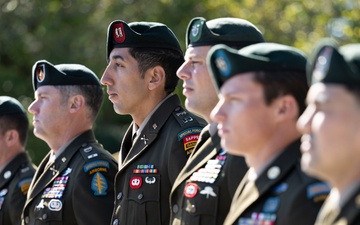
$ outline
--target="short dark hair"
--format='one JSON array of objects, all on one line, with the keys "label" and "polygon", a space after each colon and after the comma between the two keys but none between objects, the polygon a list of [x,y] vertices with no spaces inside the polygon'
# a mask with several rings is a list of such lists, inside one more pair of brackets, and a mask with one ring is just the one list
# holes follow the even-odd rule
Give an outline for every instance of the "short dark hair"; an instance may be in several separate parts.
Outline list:
[{"label": "short dark hair", "polygon": [[91,113],[90,118],[94,122],[98,114],[103,103],[103,91],[100,85],[64,85],[62,86],[58,85],[60,86],[55,86],[61,93],[64,101],[66,100],[73,95],[79,94],[84,96],[86,105]]},{"label": "short dark hair", "polygon": [[178,83],[179,79],[176,75],[176,71],[181,65],[184,61],[183,55],[179,52],[171,49],[149,48],[129,48],[129,52],[138,62],[140,74],[143,76],[145,72],[149,69],[159,65],[164,69],[166,75],[165,82],[165,92],[168,94],[174,91]]},{"label": "short dark hair", "polygon": [[29,125],[29,121],[25,113],[11,113],[13,114],[8,114],[0,115],[0,132],[3,136],[5,134],[4,133],[10,130],[15,129],[19,134],[19,140],[22,146],[25,146],[27,141],[28,135]]},{"label": "short dark hair", "polygon": [[254,80],[262,85],[264,90],[264,97],[266,104],[270,104],[277,98],[281,96],[287,95],[291,95],[295,98],[299,108],[299,117],[306,107],[305,101],[308,89],[309,89],[305,74],[304,72],[290,71],[257,71],[255,73]]}]

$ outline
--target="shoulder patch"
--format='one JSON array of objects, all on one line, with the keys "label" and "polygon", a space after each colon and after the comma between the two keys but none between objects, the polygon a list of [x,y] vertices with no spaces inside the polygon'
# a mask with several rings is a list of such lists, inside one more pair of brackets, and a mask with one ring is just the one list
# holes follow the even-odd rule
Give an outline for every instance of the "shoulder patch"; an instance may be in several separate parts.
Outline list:
[{"label": "shoulder patch", "polygon": [[20,188],[21,192],[25,195],[27,195],[28,190],[32,180],[32,178],[28,178],[20,180],[20,182],[18,184],[18,188]]},{"label": "shoulder patch", "polygon": [[204,128],[200,127],[193,127],[184,130],[178,133],[178,141],[181,141],[182,139],[184,146],[184,151],[186,151],[187,155],[190,155],[196,144],[199,138],[201,130]]},{"label": "shoulder patch", "polygon": [[84,172],[89,172],[90,176],[91,175],[98,172],[107,172],[110,167],[110,163],[108,161],[104,160],[97,160],[88,163],[84,165]]},{"label": "shoulder patch", "polygon": [[107,195],[108,184],[106,179],[100,172],[96,172],[93,177],[92,180],[91,184],[91,188],[94,192],[94,195],[97,196],[102,196]]},{"label": "shoulder patch", "polygon": [[318,183],[314,183],[307,186],[307,197],[308,199],[312,199],[315,202],[324,201],[328,195],[331,189],[328,183],[322,182],[316,182]]}]

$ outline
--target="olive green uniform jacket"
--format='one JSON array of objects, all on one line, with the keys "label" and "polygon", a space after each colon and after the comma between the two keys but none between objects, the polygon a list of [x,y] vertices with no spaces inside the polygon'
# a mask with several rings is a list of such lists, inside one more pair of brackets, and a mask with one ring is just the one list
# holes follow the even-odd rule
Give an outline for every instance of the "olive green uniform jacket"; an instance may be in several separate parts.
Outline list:
[{"label": "olive green uniform jacket", "polygon": [[301,142],[297,141],[289,146],[274,159],[265,169],[254,182],[247,182],[249,173],[246,174],[235,194],[232,202],[230,210],[224,223],[225,225],[236,224],[244,225],[249,224],[286,225],[310,225],[314,224],[317,214],[330,189],[326,183],[317,180],[308,176],[301,170],[300,163],[301,154],[299,148]]},{"label": "olive green uniform jacket", "polygon": [[[223,151],[220,145],[220,138],[217,133],[217,128],[212,136],[209,131],[210,124],[202,130],[199,141],[194,150],[194,152],[183,169],[180,173],[175,182],[170,195],[171,215],[171,225],[200,225],[222,225],[230,207],[232,197],[240,182],[247,170],[247,167],[243,157],[232,156]],[[211,124],[214,126],[217,124]]]},{"label": "olive green uniform jacket", "polygon": [[92,131],[88,130],[75,138],[57,158],[55,161],[45,168],[50,156],[50,152],[40,164],[29,189],[28,196],[23,213],[22,224],[41,225],[41,224],[54,225],[91,225],[110,224],[111,215],[114,199],[114,185],[113,181],[117,170],[117,164],[115,160],[96,140]]},{"label": "olive green uniform jacket", "polygon": [[115,225],[119,224],[126,225],[168,225],[170,215],[169,196],[171,188],[178,174],[185,164],[189,155],[197,142],[200,133],[206,122],[182,108],[179,98],[175,95],[168,98],[159,106],[132,145],[132,128],[133,124],[131,124],[124,137],[120,151],[120,156],[119,171],[116,176],[115,184],[116,196],[115,206],[111,224]]},{"label": "olive green uniform jacket", "polygon": [[7,164],[4,168],[0,174],[0,225],[21,225],[21,214],[25,203],[28,190],[30,184],[35,172],[35,168],[27,154],[24,152],[18,155]]},{"label": "olive green uniform jacket", "polygon": [[[340,210],[340,212],[335,210],[331,210],[331,205],[332,204],[327,201],[325,201],[325,202],[319,213],[318,218],[315,224],[318,225],[356,225],[360,224],[360,189],[358,188],[357,190],[349,199]],[[320,214],[321,214],[323,213],[327,214],[326,216],[322,217],[322,219],[319,218]]]}]

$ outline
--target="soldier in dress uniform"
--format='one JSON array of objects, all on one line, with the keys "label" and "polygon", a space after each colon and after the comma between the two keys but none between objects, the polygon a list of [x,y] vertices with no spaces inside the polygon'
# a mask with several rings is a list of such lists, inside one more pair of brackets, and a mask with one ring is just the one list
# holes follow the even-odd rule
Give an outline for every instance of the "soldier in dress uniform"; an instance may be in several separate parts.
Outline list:
[{"label": "soldier in dress uniform", "polygon": [[45,141],[51,149],[39,165],[29,190],[23,213],[22,224],[44,224],[89,225],[110,224],[111,215],[114,198],[114,180],[117,169],[117,163],[108,151],[104,150],[101,144],[97,142],[93,132],[93,125],[103,101],[103,92],[98,77],[87,67],[77,64],[64,64],[54,65],[44,59],[34,64],[32,74],[33,86],[35,93],[35,99],[28,108],[29,112],[33,114],[33,123],[35,136]]},{"label": "soldier in dress uniform", "polygon": [[305,98],[308,88],[305,71],[306,58],[300,50],[284,45],[273,43],[260,43],[249,46],[237,51],[224,45],[214,46],[210,51],[207,58],[210,71],[214,82],[219,91],[219,102],[210,115],[218,122],[219,134],[221,138],[221,145],[231,154],[244,156],[249,169],[235,192],[228,215],[225,220],[224,224],[238,224],[242,225],[251,224],[301,225],[314,223],[317,213],[329,191],[329,186],[325,183],[308,176],[300,168],[300,134],[296,128],[296,120],[305,107]]},{"label": "soldier in dress uniform", "polygon": [[219,18],[207,21],[203,18],[197,17],[191,20],[188,26],[186,34],[186,41],[187,49],[185,55],[185,61],[177,72],[178,77],[183,80],[183,93],[186,97],[185,104],[186,108],[192,112],[201,115],[208,123],[200,135],[199,141],[187,163],[177,178],[175,182],[170,195],[171,215],[171,224],[202,224],[206,225],[217,224],[223,224],[225,218],[229,210],[232,197],[240,181],[247,170],[247,167],[243,157],[229,155],[220,147],[220,138],[217,132],[217,123],[210,118],[211,111],[218,102],[218,96],[207,69],[206,60],[207,53],[212,46],[220,43],[224,43],[238,49],[254,43],[264,42],[264,39],[260,31],[251,23],[245,20],[237,18]]},{"label": "soldier in dress uniform", "polygon": [[312,175],[328,181],[332,188],[329,196],[321,209],[315,225],[355,225],[360,224],[360,135],[359,129],[360,125],[360,44],[348,44],[340,47],[332,40],[326,39],[318,43],[308,63],[308,78],[311,85],[307,97],[308,106],[297,122],[298,128],[303,134],[302,139],[302,167],[304,171]]},{"label": "soldier in dress uniform", "polygon": [[164,24],[153,22],[138,22],[128,23],[118,20],[113,22],[108,26],[107,53],[108,65],[101,80],[102,84],[106,85],[110,100],[113,104],[115,112],[122,115],[127,114],[131,115],[133,121],[124,136],[119,155],[119,168],[115,182],[116,198],[112,220],[111,224],[142,225],[148,224],[167,225],[170,217],[169,194],[172,186],[178,174],[185,164],[198,139],[200,132],[205,125],[205,121],[183,109],[178,96],[172,93],[178,82],[176,71],[183,61],[183,55],[177,39],[171,30]]},{"label": "soldier in dress uniform", "polygon": [[21,225],[21,214],[32,178],[35,172],[35,168],[25,150],[28,135],[29,123],[25,110],[19,101],[14,98],[7,96],[0,96],[0,225]]}]

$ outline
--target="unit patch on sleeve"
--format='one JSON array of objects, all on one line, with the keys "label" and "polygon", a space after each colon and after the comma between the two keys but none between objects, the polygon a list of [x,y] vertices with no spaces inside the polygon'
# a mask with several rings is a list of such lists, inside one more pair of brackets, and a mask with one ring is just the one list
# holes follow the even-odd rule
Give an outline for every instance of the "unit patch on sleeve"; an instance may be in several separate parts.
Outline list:
[{"label": "unit patch on sleeve", "polygon": [[84,172],[89,172],[90,176],[91,175],[97,172],[104,172],[106,173],[110,167],[110,165],[108,161],[102,160],[98,160],[96,161],[90,162],[84,165]]},{"label": "unit patch on sleeve", "polygon": [[330,191],[330,187],[329,184],[322,182],[318,182],[307,186],[307,195],[308,199],[313,199],[314,202],[324,201],[325,199],[328,195]]},{"label": "unit patch on sleeve", "polygon": [[21,180],[18,184],[18,188],[20,188],[21,192],[25,195],[27,195],[28,190],[32,180],[32,178],[28,178]]},{"label": "unit patch on sleeve", "polygon": [[100,172],[96,172],[93,177],[92,180],[91,184],[91,188],[94,192],[94,195],[97,196],[102,196],[107,195],[108,184],[106,179]]},{"label": "unit patch on sleeve", "polygon": [[186,151],[187,155],[190,155],[196,144],[199,138],[200,133],[202,129],[203,128],[197,127],[193,127],[195,128],[189,128],[178,133],[178,139],[179,141],[183,140],[184,147],[184,151]]}]

